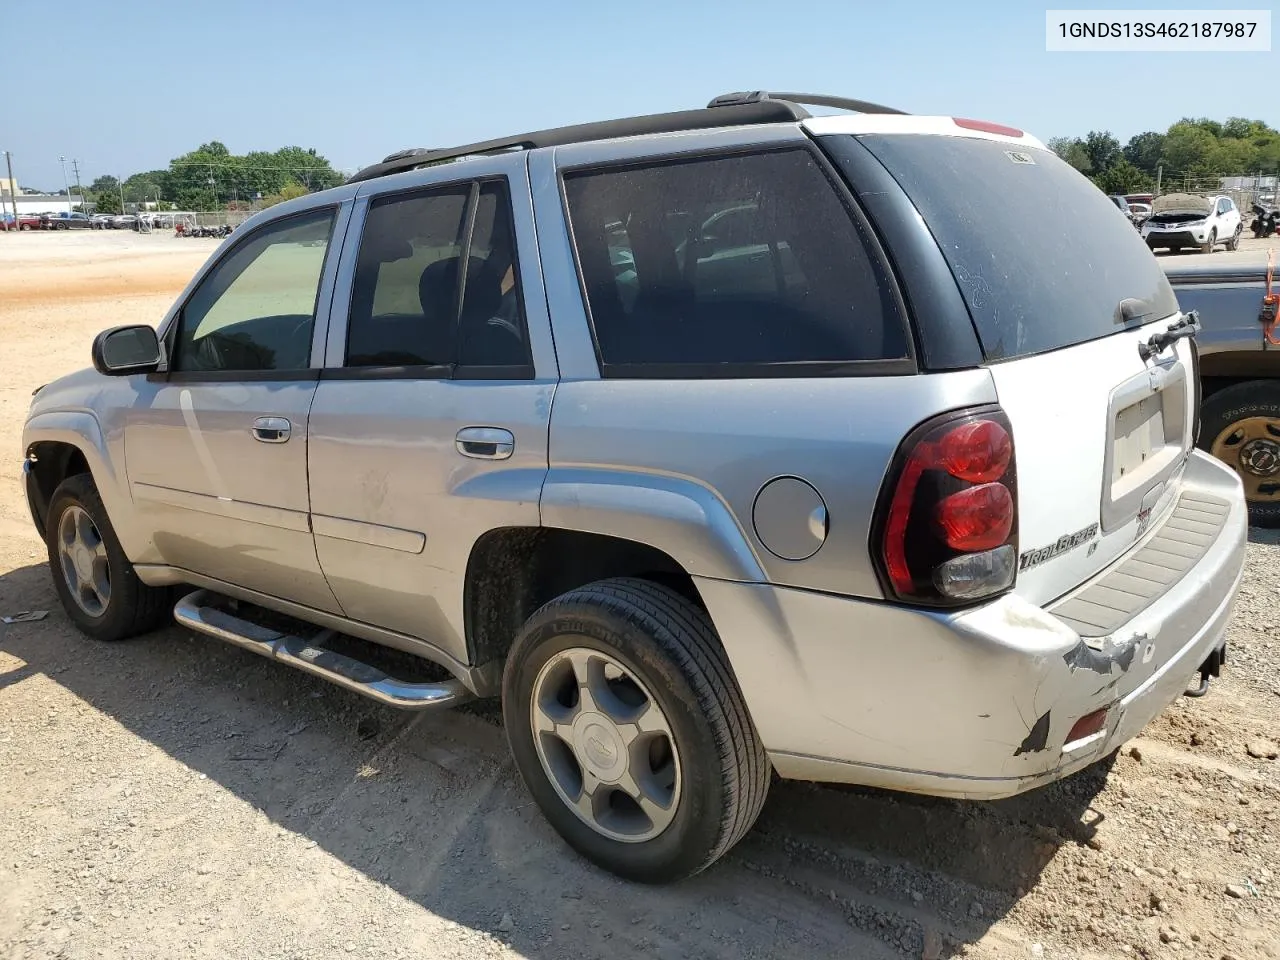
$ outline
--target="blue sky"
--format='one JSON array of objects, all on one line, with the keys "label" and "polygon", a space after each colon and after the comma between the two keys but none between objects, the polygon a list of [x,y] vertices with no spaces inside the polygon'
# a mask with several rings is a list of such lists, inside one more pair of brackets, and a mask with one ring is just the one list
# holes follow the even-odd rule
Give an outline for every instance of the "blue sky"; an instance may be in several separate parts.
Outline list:
[{"label": "blue sky", "polygon": [[[1246,116],[1280,124],[1274,54],[1046,53],[1044,36],[1045,6],[1097,8],[1104,3],[858,2],[643,0],[637,3],[491,0],[464,4],[403,0],[223,0],[209,5],[169,0],[4,0],[0,34],[0,148],[13,152],[16,178],[25,186],[61,188],[60,154],[81,159],[82,180],[154,169],[206,140],[221,139],[235,153],[294,144],[316,148],[340,169],[353,170],[402,147],[446,145],[561,124],[699,106],[720,92],[758,88],[842,94],[890,104],[912,112],[976,117],[1018,125],[1043,138],[1107,128],[1123,140],[1145,129],[1162,129],[1183,116]],[[1124,8],[1260,8],[1264,3],[1129,3]]]}]

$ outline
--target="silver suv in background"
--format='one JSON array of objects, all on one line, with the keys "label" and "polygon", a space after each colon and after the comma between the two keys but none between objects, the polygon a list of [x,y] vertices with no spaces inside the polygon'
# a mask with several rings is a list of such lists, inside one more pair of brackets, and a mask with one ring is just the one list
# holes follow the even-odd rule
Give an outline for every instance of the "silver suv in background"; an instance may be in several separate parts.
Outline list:
[{"label": "silver suv in background", "polygon": [[[1103,193],[1023,131],[977,120],[912,116],[857,100],[760,92],[719,97],[704,109],[550,130],[449,149],[398,153],[337,188],[262,211],[220,246],[159,324],[111,329],[94,341],[94,368],[51,383],[34,396],[24,435],[26,489],[66,614],[90,637],[120,641],[170,619],[387,703],[417,710],[499,695],[514,762],[547,818],[576,850],[620,876],[655,882],[685,877],[712,864],[752,827],[774,775],[971,798],[1005,797],[1064,776],[1114,751],[1200,676],[1216,674],[1243,561],[1247,514],[1238,476],[1193,446],[1198,408],[1193,315],[1183,315],[1157,262]],[[441,667],[437,680],[395,673],[380,656],[389,647]],[[815,119],[801,101],[854,111]],[[1056,228],[1026,233],[1031,216]]]}]

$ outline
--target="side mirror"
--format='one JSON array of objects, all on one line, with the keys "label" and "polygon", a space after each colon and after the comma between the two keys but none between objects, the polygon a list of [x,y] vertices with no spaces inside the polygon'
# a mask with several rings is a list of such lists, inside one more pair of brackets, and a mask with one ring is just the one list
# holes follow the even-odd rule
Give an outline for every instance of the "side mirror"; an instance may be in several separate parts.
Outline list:
[{"label": "side mirror", "polygon": [[120,376],[156,370],[161,360],[160,346],[155,329],[148,325],[130,325],[113,328],[100,333],[95,339],[92,346],[92,358],[95,369],[106,376]]}]

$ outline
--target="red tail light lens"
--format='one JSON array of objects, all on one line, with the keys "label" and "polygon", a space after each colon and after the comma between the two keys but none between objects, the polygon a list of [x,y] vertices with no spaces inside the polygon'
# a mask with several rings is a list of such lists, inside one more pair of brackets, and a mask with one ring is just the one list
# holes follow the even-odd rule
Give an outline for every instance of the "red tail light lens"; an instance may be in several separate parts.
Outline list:
[{"label": "red tail light lens", "polygon": [[1008,419],[997,406],[948,414],[920,426],[901,446],[895,467],[883,492],[878,526],[879,552],[886,588],[901,601],[933,605],[950,605],[990,597],[1011,587],[1016,573],[1016,469],[1013,437]]},{"label": "red tail light lens", "polygon": [[957,427],[946,434],[940,442],[938,453],[941,466],[954,477],[974,483],[987,483],[998,480],[1003,476],[1009,464],[1013,451],[1011,435],[1002,425],[991,420],[976,420]]},{"label": "red tail light lens", "polygon": [[998,483],[986,483],[948,495],[937,504],[935,514],[945,542],[953,549],[966,552],[974,552],[993,549],[1007,542],[1014,516],[1012,496],[1007,487]]}]

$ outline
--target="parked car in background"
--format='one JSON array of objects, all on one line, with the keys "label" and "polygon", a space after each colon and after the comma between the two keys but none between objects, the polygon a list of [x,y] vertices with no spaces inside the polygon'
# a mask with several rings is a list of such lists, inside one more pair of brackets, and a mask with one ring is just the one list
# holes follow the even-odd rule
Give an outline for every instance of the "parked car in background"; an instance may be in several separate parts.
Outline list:
[{"label": "parked car in background", "polygon": [[52,230],[91,229],[92,223],[88,215],[81,212],[72,212],[64,214],[46,214],[41,217],[41,229]]},{"label": "parked car in background", "polygon": [[[774,775],[979,800],[1020,794],[1108,758],[1188,688],[1217,674],[1245,556],[1247,508],[1236,473],[1195,447],[1194,325],[1140,237],[1089,180],[1023,131],[986,121],[914,116],[860,101],[815,98],[857,114],[814,117],[793,97],[756,92],[719,96],[705,109],[587,124],[439,150],[398,152],[335,188],[262,210],[234,232],[155,327],[146,312],[94,340],[93,366],[37,390],[22,435],[27,498],[65,614],[87,636],[114,642],[170,620],[394,706],[425,710],[498,695],[514,763],[548,821],[584,857],[631,880],[670,881],[704,870],[742,839],[760,812]],[[396,674],[387,647],[436,664],[436,678]]]},{"label": "parked car in background", "polygon": [[90,217],[91,225],[94,229],[110,229],[113,218],[112,214],[95,214]]},{"label": "parked car in background", "polygon": [[1152,214],[1152,208],[1150,204],[1138,202],[1128,202],[1128,212],[1135,225],[1140,226]]},{"label": "parked car in background", "polygon": [[[1203,327],[1196,339],[1202,397],[1198,446],[1227,464],[1240,476],[1248,503],[1252,524],[1280,528],[1280,346],[1267,342],[1267,327],[1259,320],[1266,289],[1266,268],[1225,263],[1209,265],[1170,261],[1164,267],[1182,310],[1197,310]],[[1280,339],[1280,329],[1271,330],[1272,339]]]},{"label": "parked car in background", "polygon": [[1152,213],[1141,226],[1141,236],[1152,250],[1166,248],[1175,253],[1184,248],[1196,248],[1202,253],[1211,253],[1217,244],[1225,244],[1227,250],[1237,250],[1243,227],[1243,218],[1229,196],[1202,196],[1184,193],[1174,193],[1155,198],[1152,205]]},{"label": "parked car in background", "polygon": [[41,215],[37,214],[21,213],[16,218],[11,214],[4,218],[0,228],[4,230],[36,230],[41,228]]},{"label": "parked car in background", "polygon": [[134,229],[138,219],[136,215],[125,214],[115,215],[112,219],[112,228],[118,230],[130,230]]}]

